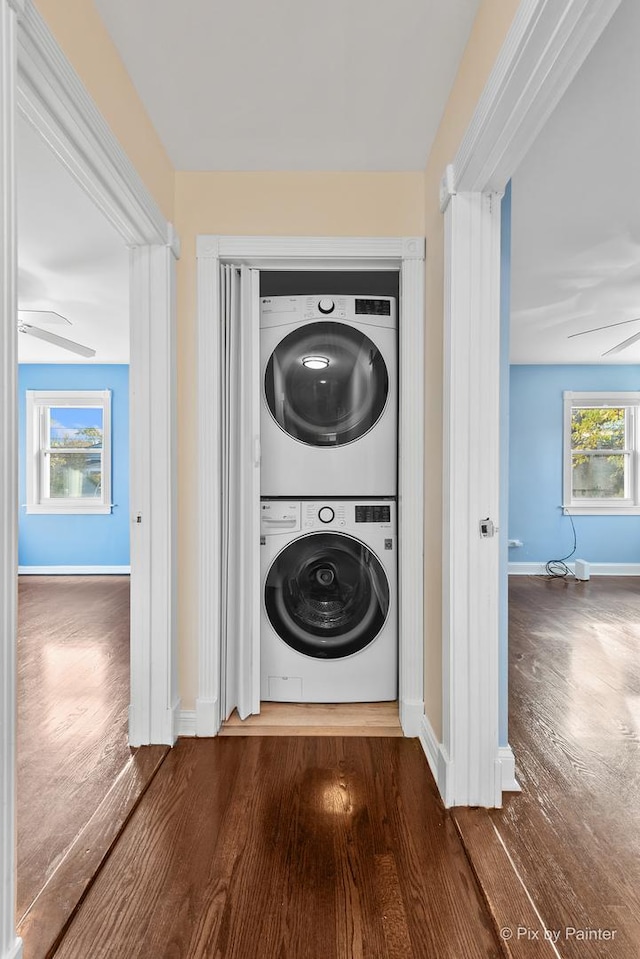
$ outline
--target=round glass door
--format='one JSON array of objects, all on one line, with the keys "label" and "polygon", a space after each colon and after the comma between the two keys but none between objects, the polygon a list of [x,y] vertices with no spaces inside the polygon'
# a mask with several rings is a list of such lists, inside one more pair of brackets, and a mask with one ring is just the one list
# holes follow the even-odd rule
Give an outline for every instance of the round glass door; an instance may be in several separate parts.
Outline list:
[{"label": "round glass door", "polygon": [[270,621],[277,634],[291,647],[301,653],[318,659],[333,659],[348,656],[363,649],[375,640],[385,622],[389,608],[389,586],[384,570],[377,558],[364,544],[348,536],[332,533],[312,533],[293,542],[282,550],[270,567],[265,586],[265,606]]},{"label": "round glass door", "polygon": [[326,448],[348,444],[358,439],[372,428],[383,412],[388,396],[389,382],[386,364],[377,347],[363,332],[346,324],[324,321],[309,324],[288,334],[275,349],[268,362],[265,374],[265,396],[268,407],[277,424],[293,438],[309,445]]}]

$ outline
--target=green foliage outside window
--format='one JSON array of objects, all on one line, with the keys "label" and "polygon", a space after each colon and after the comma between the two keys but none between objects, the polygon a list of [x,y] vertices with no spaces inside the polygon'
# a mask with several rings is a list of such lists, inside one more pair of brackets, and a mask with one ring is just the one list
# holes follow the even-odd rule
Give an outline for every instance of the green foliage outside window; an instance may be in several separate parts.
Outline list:
[{"label": "green foliage outside window", "polygon": [[74,496],[94,496],[99,494],[102,477],[101,465],[103,436],[102,429],[95,427],[84,427],[69,433],[64,433],[51,438],[51,450],[60,449],[59,453],[50,452],[49,494],[52,498]]},{"label": "green foliage outside window", "polygon": [[572,411],[571,428],[573,480],[573,493],[575,497],[596,498],[620,498],[624,496],[625,482],[625,457],[624,452],[626,440],[626,411],[624,407],[612,408],[574,407]]}]

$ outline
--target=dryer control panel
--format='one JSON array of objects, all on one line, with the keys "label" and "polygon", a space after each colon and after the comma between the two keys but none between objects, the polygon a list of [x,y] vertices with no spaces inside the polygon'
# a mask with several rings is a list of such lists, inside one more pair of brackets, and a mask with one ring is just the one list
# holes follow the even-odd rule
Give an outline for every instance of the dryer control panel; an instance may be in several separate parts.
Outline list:
[{"label": "dryer control panel", "polygon": [[310,295],[262,297],[260,301],[261,329],[296,322],[302,323],[311,320],[325,320],[352,323],[397,329],[397,301],[393,296],[353,295],[333,295],[313,294]]}]

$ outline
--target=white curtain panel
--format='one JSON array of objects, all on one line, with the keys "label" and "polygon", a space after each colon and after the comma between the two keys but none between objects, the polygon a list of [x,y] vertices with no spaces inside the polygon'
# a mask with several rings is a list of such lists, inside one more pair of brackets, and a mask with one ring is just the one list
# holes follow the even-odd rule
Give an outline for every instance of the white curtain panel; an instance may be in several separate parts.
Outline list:
[{"label": "white curtain panel", "polygon": [[221,519],[224,562],[221,570],[223,607],[221,611],[223,717],[228,718],[235,707],[242,719],[259,711],[260,643],[259,522],[260,499],[259,398],[259,272],[244,266],[222,265],[220,288],[223,349],[219,391],[222,414],[222,490]]}]

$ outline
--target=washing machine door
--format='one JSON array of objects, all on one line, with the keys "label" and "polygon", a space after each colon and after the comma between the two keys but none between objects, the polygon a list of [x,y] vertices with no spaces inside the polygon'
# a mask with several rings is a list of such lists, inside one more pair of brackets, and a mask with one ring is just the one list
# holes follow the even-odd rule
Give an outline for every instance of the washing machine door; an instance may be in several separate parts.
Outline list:
[{"label": "washing machine door", "polygon": [[354,442],[370,430],[381,416],[386,404],[389,390],[389,376],[383,356],[370,338],[357,328],[338,322],[321,321],[308,324],[288,334],[277,346],[268,361],[265,374],[265,399],[270,412],[278,425],[293,438],[308,445],[325,448],[338,446]]},{"label": "washing machine door", "polygon": [[320,659],[336,659],[357,653],[373,642],[384,625],[389,609],[390,595],[389,584],[384,570],[378,559],[364,544],[350,536],[334,533],[312,533],[294,541],[284,548],[275,559],[266,577],[264,598],[268,617],[276,633],[292,648],[305,655]]}]

